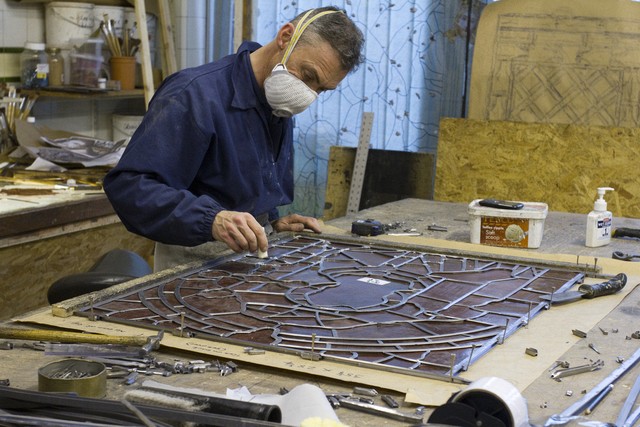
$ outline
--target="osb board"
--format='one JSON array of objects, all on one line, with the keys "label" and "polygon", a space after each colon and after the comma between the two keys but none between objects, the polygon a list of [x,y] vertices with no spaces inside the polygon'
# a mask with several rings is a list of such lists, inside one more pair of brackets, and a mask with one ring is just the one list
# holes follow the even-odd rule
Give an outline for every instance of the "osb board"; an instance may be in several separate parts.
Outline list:
[{"label": "osb board", "polygon": [[30,242],[7,247],[0,249],[0,277],[4,278],[0,282],[0,321],[31,310],[48,305],[47,294],[49,286],[61,277],[86,271],[97,261],[100,256],[112,249],[127,249],[133,251],[150,260],[153,253],[153,242],[128,232],[121,224],[117,223]]},{"label": "osb board", "polygon": [[[548,379],[548,369],[551,364],[581,339],[570,333],[573,328],[585,331],[591,330],[600,320],[614,309],[640,279],[640,264],[607,259],[603,259],[598,262],[605,274],[614,274],[624,271],[629,277],[628,286],[615,295],[553,307],[527,326],[520,329],[503,344],[495,347],[462,375],[469,382],[488,376],[498,376],[510,382],[521,391],[541,375]],[[306,360],[294,355],[271,352],[255,356],[244,353],[243,346],[197,338],[187,338],[165,333],[162,346],[195,352],[205,355],[230,359],[243,364],[264,364],[275,369],[295,372],[350,382],[407,393],[407,399],[414,403],[436,406],[443,404],[452,392],[461,390],[461,385],[392,372],[381,371],[360,366],[347,365],[328,360],[314,361]],[[92,321],[80,316],[61,317],[53,316],[50,310],[41,310],[19,318],[19,322],[30,322],[63,328],[113,335],[151,335],[150,330],[127,325]],[[547,254],[528,252],[527,258],[560,262],[575,262],[575,256],[558,254]],[[430,245],[434,239],[381,236],[377,236],[374,241],[380,240],[411,244]],[[440,241],[446,248],[472,252],[477,249],[477,245],[452,241]],[[522,252],[511,248],[484,247],[487,253],[518,257]],[[538,358],[525,355],[524,348],[535,347],[539,353]],[[549,334],[548,330],[560,330],[558,334]],[[333,232],[332,227],[326,226],[324,232]],[[581,261],[593,264],[593,258]],[[163,273],[155,273],[156,278]]]},{"label": "osb board", "polygon": [[[433,175],[434,155],[427,153],[407,152],[370,149],[368,153],[359,210],[407,198],[433,199]],[[330,150],[324,212],[323,219],[327,220],[343,216],[346,214],[353,170],[356,154],[356,148],[332,146]]]},{"label": "osb board", "polygon": [[640,218],[640,182],[637,178],[637,168],[640,163],[640,129],[551,124],[539,124],[445,118],[441,120],[436,173],[435,200],[467,203],[477,198],[491,197],[505,199],[547,203],[552,211],[587,213],[592,210],[598,187],[606,186],[613,187],[615,191],[607,194],[608,207],[615,216]]},{"label": "osb board", "polygon": [[518,122],[565,123],[600,126],[640,127],[639,101],[640,95],[640,55],[629,54],[636,51],[640,38],[640,3],[620,0],[503,0],[485,6],[480,19],[475,44],[470,90],[469,118],[485,120],[505,120]]}]

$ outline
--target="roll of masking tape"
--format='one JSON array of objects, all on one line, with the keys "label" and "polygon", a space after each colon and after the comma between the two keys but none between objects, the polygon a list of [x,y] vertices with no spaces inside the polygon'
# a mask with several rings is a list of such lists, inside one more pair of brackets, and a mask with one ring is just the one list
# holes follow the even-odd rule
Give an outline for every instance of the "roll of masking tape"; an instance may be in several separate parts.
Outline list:
[{"label": "roll of masking tape", "polygon": [[510,419],[509,425],[516,427],[522,427],[529,426],[528,417],[528,413],[526,401],[517,389],[509,382],[501,378],[495,377],[484,377],[472,382],[467,388],[456,395],[451,401],[462,403],[474,403],[476,398],[484,398],[487,405],[492,406],[489,410],[493,409],[502,410],[504,415]]},{"label": "roll of masking tape", "polygon": [[434,410],[429,419],[429,423],[439,423],[447,425],[488,425],[510,427],[529,427],[527,404],[525,399],[515,387],[506,380],[496,377],[485,377],[473,382],[465,389],[454,395],[448,402]]}]

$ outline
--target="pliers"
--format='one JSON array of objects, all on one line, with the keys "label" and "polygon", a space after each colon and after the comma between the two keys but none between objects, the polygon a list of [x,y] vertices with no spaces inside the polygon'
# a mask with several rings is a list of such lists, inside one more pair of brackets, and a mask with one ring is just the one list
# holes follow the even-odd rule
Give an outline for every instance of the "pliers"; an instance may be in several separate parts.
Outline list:
[{"label": "pliers", "polygon": [[635,258],[640,258],[640,254],[631,254],[620,251],[614,251],[612,254],[612,258],[617,260],[630,261],[631,261]]}]

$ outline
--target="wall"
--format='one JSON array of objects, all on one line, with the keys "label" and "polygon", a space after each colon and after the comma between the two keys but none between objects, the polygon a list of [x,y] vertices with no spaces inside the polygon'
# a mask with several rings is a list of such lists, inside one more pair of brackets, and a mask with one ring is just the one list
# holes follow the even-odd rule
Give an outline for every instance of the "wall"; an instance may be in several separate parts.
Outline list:
[{"label": "wall", "polygon": [[535,123],[445,118],[440,122],[440,140],[438,149],[435,200],[468,203],[477,198],[491,198],[547,203],[551,211],[570,212],[587,214],[593,207],[598,187],[613,187],[615,191],[607,194],[608,208],[616,217],[640,218],[640,182],[635,168],[640,161],[640,148],[638,144],[640,129],[551,123]]},{"label": "wall", "polygon": [[364,51],[365,63],[344,79],[336,90],[323,94],[307,110],[296,116],[294,138],[296,142],[295,175],[295,198],[293,204],[281,209],[281,213],[295,212],[320,217],[324,211],[329,153],[330,146],[356,147],[359,141],[362,112],[370,112],[374,114],[370,143],[374,149],[429,153],[435,154],[438,141],[438,125],[440,117],[459,117],[464,113],[467,61],[467,51],[473,48],[472,38],[477,18],[486,0],[433,0],[394,2],[374,2],[365,0],[254,0],[253,28],[256,41],[263,43],[270,41],[280,26],[306,9],[327,5],[335,5],[345,9],[347,14],[363,32],[365,39]]}]

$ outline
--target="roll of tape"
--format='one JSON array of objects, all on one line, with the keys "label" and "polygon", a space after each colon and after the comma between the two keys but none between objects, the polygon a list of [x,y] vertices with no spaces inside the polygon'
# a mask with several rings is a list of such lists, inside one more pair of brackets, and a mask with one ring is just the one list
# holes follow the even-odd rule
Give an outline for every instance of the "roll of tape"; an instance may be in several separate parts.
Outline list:
[{"label": "roll of tape", "polygon": [[514,385],[503,379],[496,377],[485,377],[473,382],[465,389],[454,396],[450,401],[474,406],[479,410],[483,410],[495,414],[500,413],[508,426],[521,427],[529,427],[527,405],[526,401]]}]

